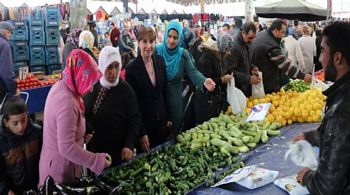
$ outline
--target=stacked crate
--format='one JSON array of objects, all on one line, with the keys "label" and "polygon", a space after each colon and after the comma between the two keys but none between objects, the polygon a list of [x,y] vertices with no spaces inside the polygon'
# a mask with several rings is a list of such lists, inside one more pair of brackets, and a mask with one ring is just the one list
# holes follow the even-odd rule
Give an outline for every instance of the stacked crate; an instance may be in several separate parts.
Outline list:
[{"label": "stacked crate", "polygon": [[30,48],[30,71],[33,72],[40,71],[44,72],[46,71],[45,64],[46,64],[45,57],[45,35],[44,20],[41,8],[36,8],[38,9],[33,10],[30,17],[29,21],[30,29],[29,27],[29,32],[30,42],[29,40]]},{"label": "stacked crate", "polygon": [[28,38],[28,28],[27,21],[23,20],[22,21],[16,20],[12,21],[12,23],[15,28],[15,29],[10,39],[10,44],[12,51],[12,56],[14,64],[14,67],[16,75],[18,75],[18,69],[21,67],[26,67],[28,64],[29,57]]},{"label": "stacked crate", "polygon": [[45,50],[46,65],[45,70],[46,74],[52,74],[53,71],[62,69],[61,68],[60,61],[59,49],[60,39],[59,24],[60,26],[60,16],[59,7],[57,6],[46,6],[45,9],[45,37],[46,41]]}]

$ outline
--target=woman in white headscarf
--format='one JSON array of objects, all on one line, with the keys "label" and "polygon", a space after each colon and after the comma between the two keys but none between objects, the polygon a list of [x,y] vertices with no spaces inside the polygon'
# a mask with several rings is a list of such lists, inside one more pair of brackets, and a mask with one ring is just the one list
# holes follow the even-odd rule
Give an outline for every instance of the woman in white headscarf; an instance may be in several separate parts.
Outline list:
[{"label": "woman in white headscarf", "polygon": [[123,160],[131,160],[134,154],[133,150],[138,142],[139,133],[141,121],[138,105],[133,89],[124,81],[118,78],[122,64],[119,50],[110,46],[106,46],[101,51],[99,58],[99,68],[103,74],[99,82],[95,84],[93,91],[86,96],[84,101],[86,110],[85,115],[87,132],[93,133],[93,137],[89,145],[91,150],[99,151],[103,151],[110,154],[112,157],[112,165],[117,165]]},{"label": "woman in white headscarf", "polygon": [[94,45],[94,35],[89,31],[85,31],[87,30],[83,31],[82,31],[79,36],[79,48],[84,50],[86,52],[97,62],[98,62],[92,51],[92,49]]}]

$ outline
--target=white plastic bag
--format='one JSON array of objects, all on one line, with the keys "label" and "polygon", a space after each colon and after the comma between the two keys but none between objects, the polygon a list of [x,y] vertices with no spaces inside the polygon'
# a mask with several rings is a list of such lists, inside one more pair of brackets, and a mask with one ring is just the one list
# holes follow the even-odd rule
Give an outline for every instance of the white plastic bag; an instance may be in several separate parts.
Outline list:
[{"label": "white plastic bag", "polygon": [[309,192],[306,187],[301,185],[301,184],[297,182],[296,177],[296,175],[292,175],[294,176],[290,176],[283,178],[278,179],[274,181],[274,184],[282,189],[286,191],[291,195],[305,195],[309,194]]},{"label": "white plastic bag", "polygon": [[[261,82],[258,84],[252,85],[252,97],[255,98],[261,98],[265,97],[265,94],[263,82],[261,79]],[[260,78],[262,79],[262,74],[262,73],[260,70],[258,73]]]},{"label": "white plastic bag", "polygon": [[285,155],[285,159],[290,158],[297,166],[306,167],[311,168],[309,169],[315,170],[317,169],[318,163],[313,148],[310,143],[304,140],[301,140],[289,145],[289,149],[286,153]]},{"label": "white plastic bag", "polygon": [[319,88],[323,91],[327,90],[329,87],[329,85],[328,85],[322,81],[318,79],[314,78],[312,81],[311,86],[312,89]]},{"label": "white plastic bag", "polygon": [[230,83],[228,83],[227,90],[227,100],[229,104],[230,104],[232,108],[232,112],[236,114],[237,113],[243,112],[246,106],[246,97],[241,90],[235,87],[235,81],[233,77]]}]

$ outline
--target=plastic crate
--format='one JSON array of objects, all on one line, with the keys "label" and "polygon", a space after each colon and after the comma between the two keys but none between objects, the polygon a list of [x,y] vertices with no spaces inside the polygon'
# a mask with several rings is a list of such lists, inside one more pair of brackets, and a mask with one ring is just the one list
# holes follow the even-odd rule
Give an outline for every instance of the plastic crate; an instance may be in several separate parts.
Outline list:
[{"label": "plastic crate", "polygon": [[10,40],[15,41],[21,41],[28,40],[28,32],[27,21],[23,20],[14,20],[12,21],[11,21],[15,28],[10,39]]},{"label": "plastic crate", "polygon": [[29,42],[30,46],[35,45],[45,45],[45,36],[44,27],[42,26],[31,26],[29,32],[30,30],[30,37]]},{"label": "plastic crate", "polygon": [[46,68],[46,73],[47,75],[51,75],[54,71],[60,71],[62,69],[61,64],[57,64],[53,65],[47,65]]},{"label": "plastic crate", "polygon": [[28,43],[25,41],[11,41],[10,43],[12,50],[12,57],[14,62],[25,61],[29,60],[29,54]]},{"label": "plastic crate", "polygon": [[25,67],[28,66],[28,61],[18,61],[20,62],[15,62],[14,65],[14,69],[17,70],[21,67]]},{"label": "plastic crate", "polygon": [[45,25],[48,26],[59,26],[60,24],[60,14],[58,6],[46,6],[45,9]]},{"label": "plastic crate", "polygon": [[34,66],[29,66],[30,73],[31,72],[38,72],[39,71],[45,73],[46,69],[45,65],[36,65]]},{"label": "plastic crate", "polygon": [[43,26],[44,24],[44,20],[42,10],[41,8],[36,8],[31,11],[31,14],[29,18],[29,25],[36,26]]},{"label": "plastic crate", "polygon": [[59,51],[57,46],[46,46],[45,50],[46,56],[46,63],[47,65],[58,64],[60,63],[60,58]]},{"label": "plastic crate", "polygon": [[15,28],[16,29],[27,29],[28,25],[26,20],[13,20],[11,21],[13,25]]},{"label": "plastic crate", "polygon": [[46,45],[59,45],[60,43],[60,32],[58,28],[59,27],[47,27],[46,30]]},{"label": "plastic crate", "polygon": [[41,65],[45,65],[45,50],[44,46],[31,46],[30,49],[30,66]]}]

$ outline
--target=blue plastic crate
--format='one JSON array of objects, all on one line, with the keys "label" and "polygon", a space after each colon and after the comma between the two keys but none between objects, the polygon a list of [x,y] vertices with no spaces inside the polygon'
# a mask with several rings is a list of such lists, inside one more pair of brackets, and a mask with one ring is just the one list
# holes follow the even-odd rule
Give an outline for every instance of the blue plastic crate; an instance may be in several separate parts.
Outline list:
[{"label": "blue plastic crate", "polygon": [[45,36],[44,27],[42,26],[31,26],[29,32],[30,30],[30,38],[29,42],[31,46],[34,45],[45,45]]},{"label": "blue plastic crate", "polygon": [[29,71],[32,72],[38,72],[38,71],[46,73],[45,72],[46,70],[45,65],[37,65],[33,66],[29,66]]},{"label": "blue plastic crate", "polygon": [[47,27],[46,30],[46,45],[59,45],[60,43],[60,33],[58,27]]},{"label": "blue plastic crate", "polygon": [[58,6],[46,6],[45,9],[45,25],[48,26],[59,26],[60,24],[60,14]]},{"label": "blue plastic crate", "polygon": [[27,21],[25,20],[13,20],[11,21],[13,25],[16,29],[27,29],[28,27]]},{"label": "blue plastic crate", "polygon": [[41,8],[36,8],[31,11],[31,14],[29,18],[29,24],[35,26],[43,26],[44,24],[44,22],[43,13]]},{"label": "blue plastic crate", "polygon": [[59,53],[58,46],[46,46],[45,50],[46,54],[46,63],[47,65],[58,64],[60,63],[60,57]]},{"label": "blue plastic crate", "polygon": [[14,65],[14,69],[17,70],[21,67],[25,67],[28,66],[28,61],[18,61],[20,62],[15,62]]},{"label": "blue plastic crate", "polygon": [[53,65],[47,65],[46,68],[46,74],[49,75],[53,74],[54,71],[61,71],[62,69],[61,64],[57,64]]},{"label": "blue plastic crate", "polygon": [[14,62],[25,61],[29,60],[29,54],[28,43],[25,41],[11,41],[10,43],[12,50],[12,57]]},{"label": "blue plastic crate", "polygon": [[45,50],[44,46],[31,46],[30,49],[30,66],[39,65],[45,65]]}]

